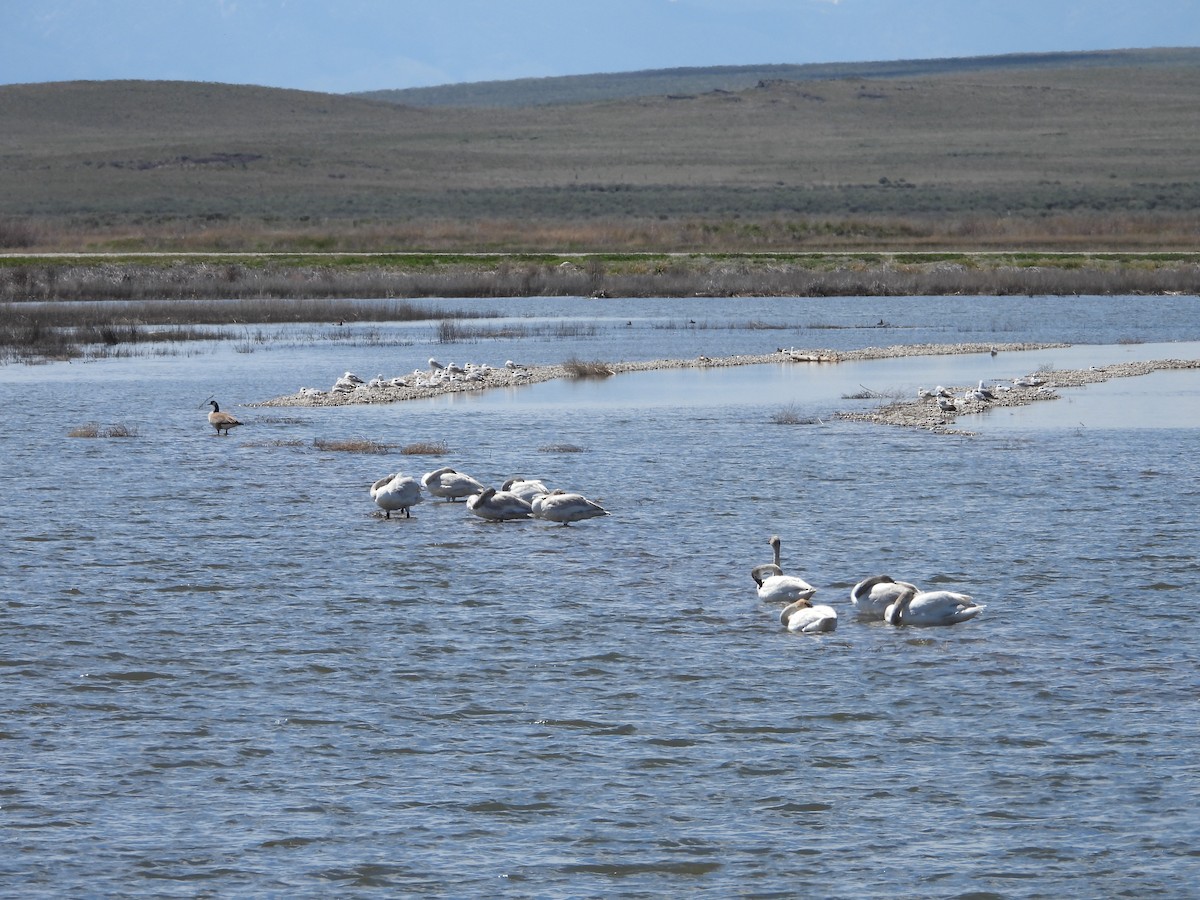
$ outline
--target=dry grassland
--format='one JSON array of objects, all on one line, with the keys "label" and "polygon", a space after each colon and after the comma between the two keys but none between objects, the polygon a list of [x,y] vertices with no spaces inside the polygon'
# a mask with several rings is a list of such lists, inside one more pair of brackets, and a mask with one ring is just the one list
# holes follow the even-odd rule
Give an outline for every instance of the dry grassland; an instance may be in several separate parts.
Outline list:
[{"label": "dry grassland", "polygon": [[30,250],[410,250],[534,252],[733,251],[846,249],[1193,249],[1200,230],[1200,179],[1193,164],[1200,135],[1200,51],[1139,51],[1110,64],[955,67],[925,75],[762,81],[750,87],[521,108],[408,107],[360,98],[228,85],[156,82],[104,82],[0,87],[0,245]]}]

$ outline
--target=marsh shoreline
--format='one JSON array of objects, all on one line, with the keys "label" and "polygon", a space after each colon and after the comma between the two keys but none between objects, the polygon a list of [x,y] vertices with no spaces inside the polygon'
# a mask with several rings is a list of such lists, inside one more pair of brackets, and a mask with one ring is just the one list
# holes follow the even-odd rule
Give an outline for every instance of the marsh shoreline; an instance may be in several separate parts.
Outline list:
[{"label": "marsh shoreline", "polygon": [[927,251],[899,252],[797,250],[756,253],[450,253],[148,254],[12,255],[0,256],[0,302],[47,301],[277,299],[303,300],[564,297],[810,297],[855,296],[1191,294],[1200,291],[1200,255],[1189,253],[1028,252]]}]

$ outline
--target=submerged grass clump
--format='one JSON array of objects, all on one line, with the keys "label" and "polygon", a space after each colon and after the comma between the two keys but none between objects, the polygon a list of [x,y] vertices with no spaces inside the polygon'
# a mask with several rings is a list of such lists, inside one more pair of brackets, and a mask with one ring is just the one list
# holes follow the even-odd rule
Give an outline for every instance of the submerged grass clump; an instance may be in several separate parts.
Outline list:
[{"label": "submerged grass clump", "polygon": [[387,454],[393,445],[389,445],[369,439],[350,439],[332,440],[320,438],[315,438],[312,445],[318,450],[327,451],[369,454]]},{"label": "submerged grass clump", "polygon": [[401,449],[401,453],[405,455],[443,455],[449,452],[449,448],[445,442],[438,441],[434,442],[417,442],[406,445]]},{"label": "submerged grass clump", "polygon": [[587,362],[573,357],[562,363],[567,377],[575,379],[586,379],[605,378],[615,374],[609,363],[599,360]]},{"label": "submerged grass clump", "polygon": [[819,418],[811,416],[805,416],[801,414],[798,407],[794,404],[790,404],[773,414],[771,418],[772,423],[782,425],[806,425],[823,424]]},{"label": "submerged grass clump", "polygon": [[68,437],[83,438],[129,438],[138,436],[138,430],[136,426],[132,426],[121,423],[116,423],[106,426],[102,426],[97,423],[88,423],[71,429],[68,433]]}]

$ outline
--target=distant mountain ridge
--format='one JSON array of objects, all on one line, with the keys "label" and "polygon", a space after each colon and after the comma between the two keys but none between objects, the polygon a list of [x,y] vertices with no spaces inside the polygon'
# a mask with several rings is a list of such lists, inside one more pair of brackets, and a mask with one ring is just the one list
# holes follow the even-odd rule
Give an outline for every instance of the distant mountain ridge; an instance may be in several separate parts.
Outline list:
[{"label": "distant mountain ridge", "polygon": [[986,72],[1026,68],[1036,69],[1074,67],[1159,66],[1200,63],[1200,48],[1154,48],[1075,52],[1024,53],[988,56],[839,63],[784,64],[671,68],[622,72],[449,84],[429,87],[353,92],[349,96],[420,107],[519,107],[613,101],[648,96],[662,96],[744,90],[763,80],[811,81],[844,78],[872,79]]}]

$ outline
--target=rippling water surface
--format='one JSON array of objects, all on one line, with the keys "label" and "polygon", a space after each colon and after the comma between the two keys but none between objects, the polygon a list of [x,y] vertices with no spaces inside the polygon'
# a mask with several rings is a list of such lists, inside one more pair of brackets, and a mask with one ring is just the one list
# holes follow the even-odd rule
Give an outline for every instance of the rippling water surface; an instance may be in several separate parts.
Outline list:
[{"label": "rippling water surface", "polygon": [[[544,301],[518,307],[526,318],[575,322],[574,334],[432,346],[436,327],[396,326],[349,338],[267,342],[248,354],[220,344],[196,355],[0,368],[4,409],[0,661],[0,887],[19,896],[153,895],[722,896],[1189,896],[1200,878],[1199,633],[1193,622],[1200,538],[1196,373],[1166,373],[1087,387],[1049,404],[982,417],[976,437],[942,436],[830,420],[846,392],[1012,377],[1042,366],[1086,368],[1134,356],[1195,358],[1200,331],[1195,298],[675,302]],[[934,341],[1059,340],[1077,345],[1039,353],[646,374],[394,406],[284,410],[243,406],[306,385],[326,387],[345,369],[398,375],[433,355],[482,362],[655,358]],[[613,515],[567,528],[537,523],[483,524],[457,504],[424,502],[410,518],[378,519],[366,486],[397,468],[418,474],[447,463],[494,484],[519,474],[599,498]],[[875,572],[968,592],[988,606],[979,619],[950,629],[900,629],[855,620],[847,596],[853,582]],[[770,534],[782,536],[785,569],[804,575],[842,618],[833,635],[790,635],[754,593],[749,568],[768,559]],[[445,457],[318,451],[313,440],[356,437],[392,443],[445,441]],[[198,406],[211,394],[248,424],[217,439]],[[68,438],[86,421],[135,426],[133,438]],[[772,424],[785,403],[819,424]]]}]

